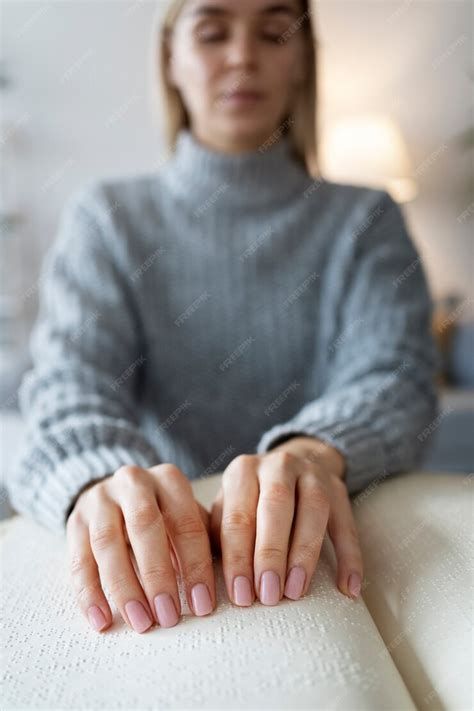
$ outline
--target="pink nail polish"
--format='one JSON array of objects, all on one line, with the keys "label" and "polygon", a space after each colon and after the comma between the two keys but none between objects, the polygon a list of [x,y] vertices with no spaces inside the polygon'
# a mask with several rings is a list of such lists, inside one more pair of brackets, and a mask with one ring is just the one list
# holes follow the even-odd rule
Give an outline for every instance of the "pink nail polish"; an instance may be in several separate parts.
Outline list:
[{"label": "pink nail polish", "polygon": [[126,603],[125,608],[131,625],[136,632],[141,633],[147,630],[151,626],[152,622],[148,614],[143,606],[139,601],[131,600]]},{"label": "pink nail polish", "polygon": [[161,593],[156,596],[154,600],[155,607],[160,626],[165,627],[170,627],[176,625],[179,618],[175,606],[173,598],[167,593]]},{"label": "pink nail polish", "polygon": [[359,595],[361,587],[361,579],[359,573],[352,573],[349,578],[348,584],[348,588],[350,593],[353,597],[357,597]]},{"label": "pink nail polish", "polygon": [[239,575],[234,579],[233,592],[235,603],[240,606],[248,606],[252,605],[253,599],[250,582],[246,576]]},{"label": "pink nail polish", "polygon": [[261,579],[260,594],[260,601],[266,605],[276,605],[280,599],[280,577],[272,570],[263,572]]},{"label": "pink nail polish", "polygon": [[300,598],[303,590],[306,577],[305,570],[300,566],[296,566],[291,569],[288,575],[284,592],[285,596],[291,599],[296,600]]},{"label": "pink nail polish", "polygon": [[191,594],[194,611],[196,615],[200,616],[208,614],[212,611],[212,604],[209,592],[207,586],[202,583],[197,583],[192,589]]},{"label": "pink nail polish", "polygon": [[100,631],[106,624],[106,619],[101,609],[97,606],[91,606],[88,610],[88,618],[91,625],[95,630]]}]

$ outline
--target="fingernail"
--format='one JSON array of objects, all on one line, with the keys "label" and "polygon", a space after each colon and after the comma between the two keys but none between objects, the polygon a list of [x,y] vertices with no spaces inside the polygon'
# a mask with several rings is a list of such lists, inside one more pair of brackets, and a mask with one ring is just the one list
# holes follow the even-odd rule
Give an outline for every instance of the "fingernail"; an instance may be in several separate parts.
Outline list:
[{"label": "fingernail", "polygon": [[196,615],[200,616],[208,614],[212,611],[212,604],[209,592],[207,586],[202,583],[198,583],[192,589],[191,594],[194,611]]},{"label": "fingernail", "polygon": [[275,572],[270,570],[263,573],[261,578],[260,599],[261,602],[266,605],[274,605],[278,603],[280,598],[280,578]]},{"label": "fingernail", "polygon": [[139,601],[131,600],[126,603],[125,608],[126,611],[131,624],[134,630],[139,633],[143,632],[151,626],[152,622],[148,614],[143,606]]},{"label": "fingernail", "polygon": [[162,593],[157,595],[154,599],[155,608],[159,623],[163,627],[170,627],[176,625],[179,619],[173,599],[168,593]]},{"label": "fingernail", "polygon": [[248,578],[244,576],[240,575],[234,579],[233,591],[235,603],[238,605],[247,606],[252,605],[253,599],[250,582]]},{"label": "fingernail", "polygon": [[101,609],[97,606],[91,606],[88,610],[88,615],[89,621],[92,627],[98,631],[100,631],[106,624],[106,619]]},{"label": "fingernail", "polygon": [[284,593],[286,597],[295,600],[299,599],[302,593],[306,577],[305,570],[300,566],[296,566],[291,569],[286,582]]},{"label": "fingernail", "polygon": [[348,583],[348,587],[349,591],[353,597],[357,597],[359,595],[361,587],[361,576],[357,573],[352,573],[349,578]]}]

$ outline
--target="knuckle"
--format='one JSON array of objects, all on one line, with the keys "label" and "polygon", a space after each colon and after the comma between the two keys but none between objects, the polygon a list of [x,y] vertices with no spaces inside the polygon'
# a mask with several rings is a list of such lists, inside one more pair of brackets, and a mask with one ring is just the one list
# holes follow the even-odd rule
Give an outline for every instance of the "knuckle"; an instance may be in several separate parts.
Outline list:
[{"label": "knuckle", "polygon": [[136,465],[124,465],[115,471],[114,478],[124,484],[134,484],[138,479],[143,477],[143,469]]},{"label": "knuckle", "polygon": [[107,491],[107,482],[98,482],[93,486],[86,490],[78,499],[79,509],[80,511],[81,504],[85,509],[90,505],[95,506],[105,504],[109,499]]},{"label": "knuckle", "polygon": [[141,530],[146,528],[159,526],[161,522],[161,516],[157,505],[152,502],[145,502],[134,507],[127,512],[126,517],[126,522],[127,528],[131,528],[135,530]]},{"label": "knuckle", "polygon": [[148,586],[152,586],[161,584],[165,580],[170,577],[172,570],[171,571],[172,566],[170,561],[169,566],[164,563],[158,563],[147,566],[142,570],[139,571],[144,584]]},{"label": "knuckle", "polygon": [[156,471],[157,475],[164,478],[168,478],[172,479],[176,478],[183,479],[183,476],[188,482],[188,480],[178,466],[172,463],[163,463],[157,466]]},{"label": "knuckle", "polygon": [[322,540],[315,538],[314,540],[302,542],[298,543],[295,549],[296,556],[300,559],[305,560],[312,560],[317,557],[320,551],[322,543]]},{"label": "knuckle", "polygon": [[80,514],[79,505],[80,507],[78,500],[74,506],[74,507],[68,517],[66,523],[66,531],[69,535],[72,530],[76,528],[77,524],[84,522]]},{"label": "knuckle", "polygon": [[323,487],[316,482],[315,482],[304,489],[303,497],[304,505],[310,508],[320,510],[322,506],[323,508],[329,507],[329,501],[327,493]]},{"label": "knuckle", "polygon": [[124,591],[133,588],[133,583],[129,574],[125,573],[120,574],[116,574],[109,579],[111,580],[107,580],[107,586],[111,594],[115,600],[120,600],[124,595]]},{"label": "knuckle", "polygon": [[282,449],[268,452],[266,458],[271,460],[274,466],[280,468],[284,468],[294,463],[297,459],[295,454],[287,450]]},{"label": "knuckle", "polygon": [[185,571],[185,576],[189,581],[189,579],[196,580],[207,574],[211,569],[213,564],[213,560],[211,555],[206,555],[198,560],[186,562],[184,567]]},{"label": "knuckle", "polygon": [[257,552],[258,557],[262,560],[274,560],[275,558],[279,558],[286,555],[286,551],[282,548],[274,546],[267,546],[265,545],[258,549],[258,554]]},{"label": "knuckle", "polygon": [[84,573],[87,569],[91,568],[91,563],[90,558],[83,553],[79,553],[71,556],[69,563],[70,576],[74,579],[80,576],[82,577]]},{"label": "knuckle", "polygon": [[234,509],[222,516],[221,527],[224,530],[229,531],[246,529],[251,529],[255,524],[256,518],[256,514],[254,511],[250,511],[239,509]]},{"label": "knuckle", "polygon": [[77,588],[75,594],[77,602],[80,607],[85,607],[89,605],[92,600],[97,600],[100,595],[101,597],[103,593],[99,581],[96,581],[84,583]]},{"label": "knuckle", "polygon": [[293,497],[293,489],[286,483],[282,481],[272,481],[261,495],[261,499],[266,502],[279,504],[280,503],[288,503],[288,500]]},{"label": "knuckle", "polygon": [[172,528],[173,535],[181,539],[194,538],[205,533],[206,533],[206,528],[200,516],[190,513],[188,514],[182,514],[173,521]]},{"label": "knuckle", "polygon": [[[235,457],[232,461],[232,469],[236,468],[244,470],[248,468],[254,464],[255,460],[255,455],[250,454],[246,453],[241,453]],[[228,475],[229,466],[225,471],[223,476]]]},{"label": "knuckle", "polygon": [[251,561],[251,556],[250,558],[243,553],[236,550],[226,554],[226,565],[236,569],[247,566]]},{"label": "knuckle", "polygon": [[107,548],[115,542],[119,537],[121,533],[120,529],[115,524],[109,523],[93,526],[90,530],[90,539],[91,545],[95,550],[100,551]]}]

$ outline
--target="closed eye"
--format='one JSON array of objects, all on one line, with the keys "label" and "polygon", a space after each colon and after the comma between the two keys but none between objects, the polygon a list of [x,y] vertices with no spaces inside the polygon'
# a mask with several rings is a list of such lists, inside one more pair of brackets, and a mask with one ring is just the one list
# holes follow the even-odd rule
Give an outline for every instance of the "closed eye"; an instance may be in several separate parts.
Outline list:
[{"label": "closed eye", "polygon": [[[203,43],[215,43],[227,40],[227,35],[222,32],[217,33],[207,34],[200,32],[198,36],[199,41]],[[264,40],[268,42],[275,43],[281,43],[281,39],[283,32],[262,32],[260,36]]]},{"label": "closed eye", "polygon": [[281,39],[282,33],[276,33],[278,34],[270,33],[263,33],[262,36],[265,40],[276,43],[280,43]]}]

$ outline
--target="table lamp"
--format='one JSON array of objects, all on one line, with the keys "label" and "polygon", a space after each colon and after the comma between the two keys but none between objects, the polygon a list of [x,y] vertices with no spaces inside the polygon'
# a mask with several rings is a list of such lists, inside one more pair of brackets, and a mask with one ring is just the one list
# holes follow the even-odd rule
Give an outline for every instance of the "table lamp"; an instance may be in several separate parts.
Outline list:
[{"label": "table lamp", "polygon": [[418,189],[414,176],[413,168],[405,141],[398,125],[390,117],[374,114],[368,114],[348,117],[331,124],[323,134],[320,155],[321,172],[329,181],[356,184],[387,189],[395,201],[401,203],[410,201],[417,195]]}]

